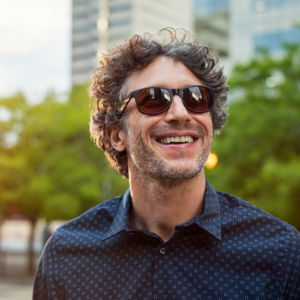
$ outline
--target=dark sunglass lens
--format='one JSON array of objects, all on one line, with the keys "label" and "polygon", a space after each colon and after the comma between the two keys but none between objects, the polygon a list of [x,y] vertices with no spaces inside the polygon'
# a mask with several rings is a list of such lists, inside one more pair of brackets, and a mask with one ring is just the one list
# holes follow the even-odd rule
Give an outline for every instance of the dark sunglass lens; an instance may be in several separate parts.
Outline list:
[{"label": "dark sunglass lens", "polygon": [[213,96],[211,90],[207,88],[203,87],[199,87],[195,86],[196,87],[191,87],[187,88],[182,91],[182,98],[187,108],[195,112],[203,112],[207,111],[212,107],[213,103]]},{"label": "dark sunglass lens", "polygon": [[171,100],[171,96],[169,91],[161,88],[156,88],[152,87],[154,88],[147,88],[140,91],[137,96],[137,103],[140,110],[141,111],[147,114],[156,114],[162,112],[168,107]]}]

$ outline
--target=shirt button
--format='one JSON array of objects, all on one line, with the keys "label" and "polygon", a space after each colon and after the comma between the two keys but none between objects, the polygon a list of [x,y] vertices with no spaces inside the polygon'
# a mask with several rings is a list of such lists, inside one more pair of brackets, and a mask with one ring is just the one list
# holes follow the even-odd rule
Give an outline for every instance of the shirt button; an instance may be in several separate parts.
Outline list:
[{"label": "shirt button", "polygon": [[166,249],[165,248],[161,248],[160,251],[160,253],[164,255],[166,253]]}]

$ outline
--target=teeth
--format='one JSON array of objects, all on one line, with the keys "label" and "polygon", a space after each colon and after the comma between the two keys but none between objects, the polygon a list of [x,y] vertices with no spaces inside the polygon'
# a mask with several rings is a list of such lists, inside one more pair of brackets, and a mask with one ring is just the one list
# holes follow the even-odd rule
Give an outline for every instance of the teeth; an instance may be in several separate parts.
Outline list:
[{"label": "teeth", "polygon": [[160,141],[159,142],[163,144],[176,143],[191,143],[193,142],[193,138],[190,136],[183,136],[181,137],[168,137],[160,139]]}]

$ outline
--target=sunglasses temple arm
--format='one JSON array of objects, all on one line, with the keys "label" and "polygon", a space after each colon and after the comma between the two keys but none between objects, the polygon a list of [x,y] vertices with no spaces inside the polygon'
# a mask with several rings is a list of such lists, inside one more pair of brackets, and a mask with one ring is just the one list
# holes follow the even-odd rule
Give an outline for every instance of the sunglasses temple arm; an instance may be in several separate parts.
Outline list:
[{"label": "sunglasses temple arm", "polygon": [[130,100],[131,100],[132,96],[131,95],[126,99],[124,100],[119,110],[121,114],[125,109],[126,107]]}]

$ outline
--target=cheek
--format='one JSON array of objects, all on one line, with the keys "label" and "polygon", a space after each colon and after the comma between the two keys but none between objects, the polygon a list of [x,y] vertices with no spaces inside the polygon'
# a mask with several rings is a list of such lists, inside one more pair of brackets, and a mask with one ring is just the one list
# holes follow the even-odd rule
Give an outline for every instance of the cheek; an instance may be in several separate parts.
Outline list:
[{"label": "cheek", "polygon": [[195,118],[196,122],[200,124],[204,127],[206,131],[209,136],[212,135],[213,127],[212,120],[210,115],[209,112],[202,115],[200,115]]},{"label": "cheek", "polygon": [[156,116],[151,116],[142,114],[138,111],[132,111],[128,117],[127,118],[127,122],[129,130],[134,133],[137,134],[137,133],[141,135],[143,139],[144,140],[149,138],[148,134],[150,129],[155,126],[160,122],[161,118],[162,117]]}]

